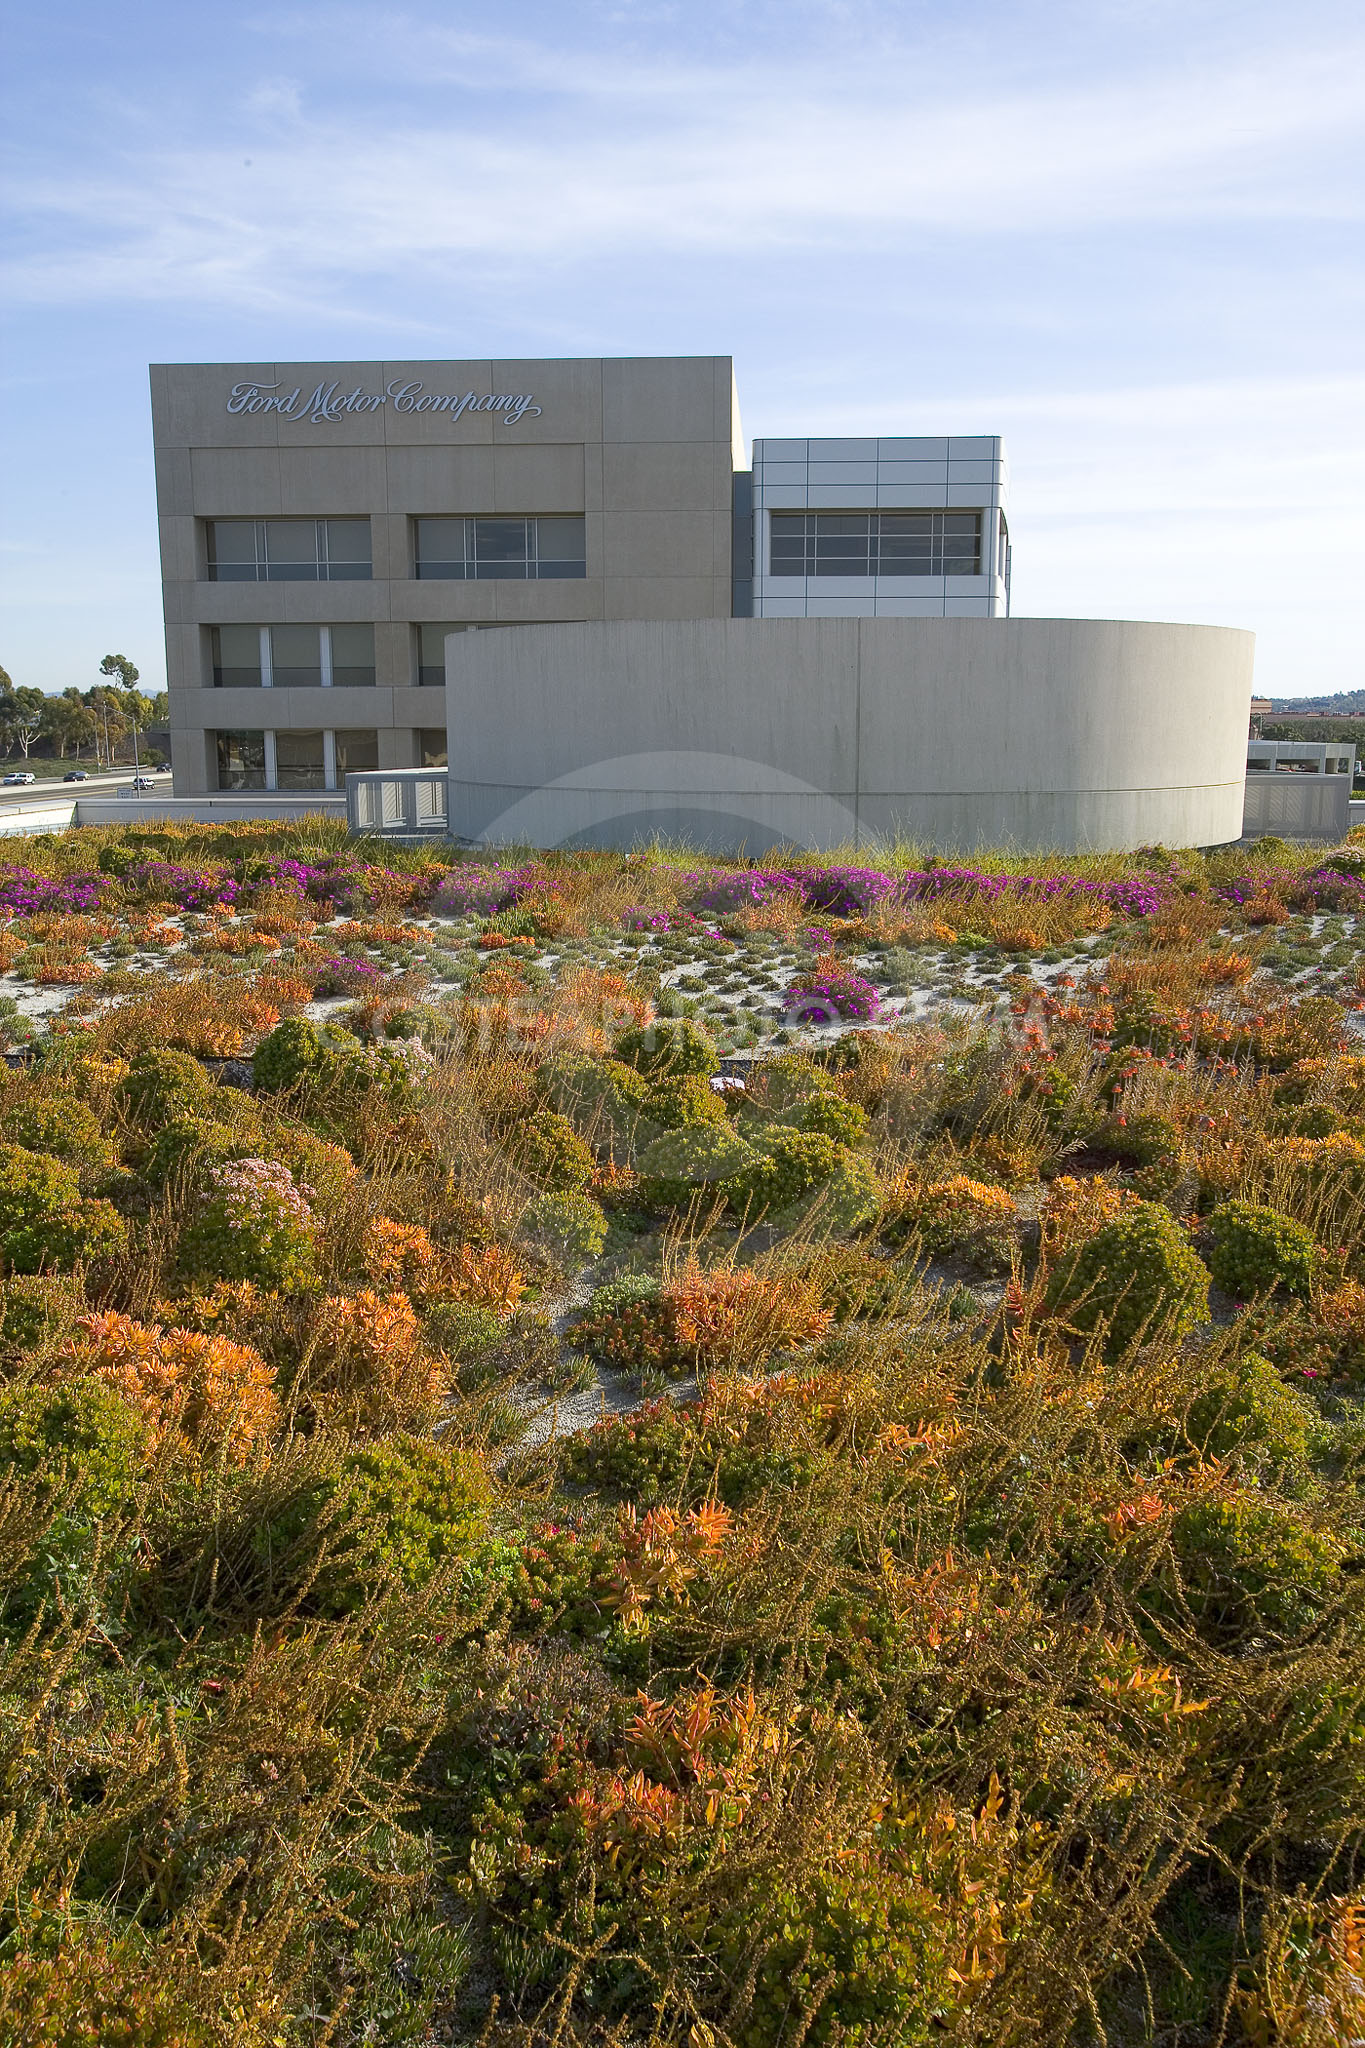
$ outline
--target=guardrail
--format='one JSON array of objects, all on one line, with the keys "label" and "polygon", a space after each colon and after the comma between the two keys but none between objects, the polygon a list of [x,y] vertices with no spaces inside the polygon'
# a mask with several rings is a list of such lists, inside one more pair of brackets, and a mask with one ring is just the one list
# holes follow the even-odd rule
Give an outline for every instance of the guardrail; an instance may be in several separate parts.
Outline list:
[{"label": "guardrail", "polygon": [[1344,774],[1251,773],[1246,777],[1242,837],[1274,835],[1286,838],[1338,841],[1345,836],[1351,822],[1351,778]]},{"label": "guardrail", "polygon": [[408,837],[445,837],[448,829],[448,777],[446,769],[424,769],[353,772],[346,777],[347,826],[351,832]]}]

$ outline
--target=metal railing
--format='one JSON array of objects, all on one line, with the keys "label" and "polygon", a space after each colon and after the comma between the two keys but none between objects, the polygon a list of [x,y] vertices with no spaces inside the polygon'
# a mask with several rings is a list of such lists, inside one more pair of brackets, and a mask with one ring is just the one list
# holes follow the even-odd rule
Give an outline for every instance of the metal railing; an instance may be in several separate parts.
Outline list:
[{"label": "metal railing", "polygon": [[353,832],[412,837],[444,837],[448,828],[448,780],[445,768],[352,772],[345,777],[348,829]]}]

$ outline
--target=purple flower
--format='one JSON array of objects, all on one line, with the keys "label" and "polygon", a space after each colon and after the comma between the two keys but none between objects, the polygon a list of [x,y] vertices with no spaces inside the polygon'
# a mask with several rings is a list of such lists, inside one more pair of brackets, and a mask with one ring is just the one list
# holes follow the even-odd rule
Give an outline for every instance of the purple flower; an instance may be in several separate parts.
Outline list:
[{"label": "purple flower", "polygon": [[783,996],[783,1012],[789,1022],[812,1024],[829,1024],[837,1021],[867,1023],[875,1021],[882,1012],[882,1000],[876,988],[864,978],[848,969],[837,968],[816,978],[792,983]]},{"label": "purple flower", "polygon": [[16,917],[49,913],[88,913],[98,909],[104,893],[114,886],[113,878],[102,873],[77,874],[56,878],[40,875],[29,869],[18,866],[0,869],[0,911]]},{"label": "purple flower", "polygon": [[544,875],[530,863],[514,870],[471,865],[454,868],[439,882],[432,897],[430,907],[434,914],[455,917],[470,915],[488,916],[512,907],[534,887],[545,887]]}]

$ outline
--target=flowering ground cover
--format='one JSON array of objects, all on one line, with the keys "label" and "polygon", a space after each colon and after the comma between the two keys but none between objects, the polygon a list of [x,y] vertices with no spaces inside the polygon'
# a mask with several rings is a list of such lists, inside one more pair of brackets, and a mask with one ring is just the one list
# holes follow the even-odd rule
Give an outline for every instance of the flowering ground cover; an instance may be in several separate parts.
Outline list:
[{"label": "flowering ground cover", "polygon": [[704,865],[695,855],[513,854],[496,864],[354,845],[322,825],[86,834],[19,844],[0,882],[0,1718],[0,2039],[145,2048],[379,2042],[786,2048],[804,2044],[1342,2042],[1365,2034],[1365,1046],[1364,846],[1074,860]]}]

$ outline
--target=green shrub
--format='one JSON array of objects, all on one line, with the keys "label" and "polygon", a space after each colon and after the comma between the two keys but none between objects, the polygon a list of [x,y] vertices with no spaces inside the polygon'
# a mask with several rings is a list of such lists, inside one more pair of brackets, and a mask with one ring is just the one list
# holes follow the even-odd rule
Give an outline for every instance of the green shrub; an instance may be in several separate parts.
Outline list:
[{"label": "green shrub", "polygon": [[790,1115],[789,1120],[796,1129],[804,1132],[821,1134],[852,1148],[864,1140],[867,1130],[867,1116],[861,1106],[829,1090],[820,1090],[810,1096]]},{"label": "green shrub", "polygon": [[456,1301],[437,1303],[427,1312],[425,1330],[428,1343],[458,1364],[475,1363],[497,1347],[503,1336],[504,1325],[496,1311],[486,1306]]},{"label": "green shrub", "polygon": [[1341,1542],[1317,1530],[1295,1509],[1255,1494],[1231,1496],[1211,1495],[1187,1504],[1176,1516],[1171,1532],[1182,1597],[1203,1632],[1221,1642],[1266,1634],[1282,1638],[1311,1625],[1340,1590]]},{"label": "green shrub", "polygon": [[258,1044],[252,1058],[254,1086],[265,1092],[282,1092],[306,1083],[324,1087],[342,1082],[361,1086],[365,1072],[365,1051],[357,1037],[331,1022],[320,1026],[307,1018],[285,1018]]},{"label": "green shrub", "polygon": [[20,1226],[65,1215],[77,1209],[80,1201],[79,1181],[75,1170],[47,1154],[34,1152],[9,1143],[0,1146],[0,1236]]},{"label": "green shrub", "polygon": [[605,1418],[588,1431],[565,1439],[565,1472],[576,1482],[619,1495],[645,1508],[685,1499],[694,1504],[713,1496],[732,1509],[741,1509],[769,1489],[787,1488],[811,1473],[821,1456],[778,1407],[764,1403],[749,1404],[740,1415],[715,1417],[706,1401],[679,1401],[668,1394],[629,1412]]},{"label": "green shrub", "polygon": [[1335,1104],[1318,1103],[1304,1106],[1290,1113],[1277,1128],[1282,1128],[1289,1134],[1320,1140],[1342,1131],[1359,1138],[1362,1134],[1359,1119],[1346,1117]]},{"label": "green shrub", "polygon": [[128,1072],[114,1090],[114,1104],[133,1122],[147,1129],[156,1129],[173,1115],[206,1113],[214,1094],[214,1086],[198,1061],[185,1052],[169,1048],[152,1048],[135,1053]]},{"label": "green shrub", "polygon": [[600,1153],[623,1165],[628,1159],[635,1129],[649,1085],[644,1075],[619,1060],[599,1060],[585,1055],[556,1057],[541,1070],[539,1084],[551,1107],[569,1116]]},{"label": "green shrub", "polygon": [[315,1209],[327,1210],[337,1205],[356,1176],[355,1164],[347,1149],[294,1120],[264,1126],[254,1122],[248,1127],[240,1118],[233,1127],[244,1133],[250,1128],[253,1150],[266,1152],[283,1163],[298,1183],[311,1190],[309,1199]]},{"label": "green shrub", "polygon": [[425,1586],[442,1566],[471,1556],[488,1532],[492,1490],[487,1473],[474,1455],[425,1436],[396,1436],[373,1448],[346,1455],[333,1478],[323,1483],[313,1502],[316,1515],[336,1509],[326,1534],[337,1539],[337,1548],[324,1567],[318,1591],[331,1611],[353,1611],[382,1580],[393,1576],[413,1591]]},{"label": "green shrub", "polygon": [[441,1011],[430,1003],[418,1003],[397,1011],[386,1018],[383,1025],[383,1034],[387,1039],[404,1040],[419,1038],[430,1047],[448,1041],[457,1031],[457,1021],[450,1013]]},{"label": "green shrub", "polygon": [[253,1147],[228,1126],[203,1116],[179,1114],[170,1119],[157,1135],[143,1170],[146,1179],[155,1186],[162,1186],[182,1174],[201,1182],[210,1168],[250,1151]]},{"label": "green shrub", "polygon": [[1063,1310],[1074,1328],[1090,1332],[1103,1320],[1109,1324],[1105,1352],[1114,1357],[1144,1329],[1164,1328],[1174,1339],[1184,1335],[1207,1313],[1209,1275],[1168,1210],[1143,1203],[1108,1224],[1057,1265],[1049,1283],[1047,1298],[1050,1308]]},{"label": "green shrub", "polygon": [[622,1308],[636,1303],[652,1301],[660,1297],[661,1283],[657,1276],[649,1274],[625,1274],[594,1289],[587,1313],[594,1315],[610,1315]]},{"label": "green shrub", "polygon": [[95,1112],[77,1096],[34,1098],[9,1106],[4,1116],[8,1139],[30,1150],[94,1167],[113,1165],[115,1147],[102,1130]]},{"label": "green shrub", "polygon": [[845,1234],[871,1222],[879,1210],[882,1195],[874,1172],[868,1161],[841,1146],[834,1170],[809,1195],[781,1214],[784,1226],[794,1229],[810,1220],[818,1236]]},{"label": "green shrub", "polygon": [[1178,1157],[1184,1143],[1179,1127],[1168,1118],[1154,1112],[1139,1112],[1132,1115],[1111,1117],[1098,1128],[1097,1142],[1116,1157],[1140,1167],[1147,1167]]},{"label": "green shrub", "polygon": [[755,1162],[756,1152],[726,1124],[721,1126],[695,1125],[664,1134],[648,1145],[638,1161],[641,1198],[648,1206],[684,1209],[699,1197],[705,1201],[723,1200],[728,1191]]},{"label": "green shrub", "polygon": [[755,1136],[753,1146],[756,1157],[731,1178],[730,1201],[735,1208],[752,1216],[790,1212],[833,1178],[848,1156],[846,1150],[825,1134],[774,1127]]},{"label": "green shrub", "polygon": [[8,1468],[30,1477],[44,1493],[61,1495],[67,1512],[94,1518],[116,1512],[130,1500],[146,1451],[146,1435],[137,1413],[117,1393],[96,1379],[75,1379],[56,1386],[13,1385],[0,1389],[0,1474]]},{"label": "green shrub", "polygon": [[776,1112],[791,1111],[815,1095],[831,1093],[827,1076],[804,1054],[786,1053],[762,1062],[753,1072],[750,1085],[763,1108]]},{"label": "green shrub", "polygon": [[76,1263],[112,1254],[126,1243],[126,1227],[109,1201],[82,1200],[75,1170],[47,1154],[31,1152],[14,1144],[0,1146],[0,1257],[13,1272],[36,1273],[45,1269],[70,1270]]},{"label": "green shrub", "polygon": [[48,1348],[71,1333],[79,1316],[87,1311],[82,1290],[67,1277],[45,1274],[32,1275],[12,1273],[0,1288],[0,1347],[28,1356]]},{"label": "green shrub", "polygon": [[602,1207],[589,1196],[579,1193],[550,1191],[540,1194],[529,1205],[522,1218],[521,1229],[531,1241],[544,1247],[566,1264],[580,1266],[600,1256],[606,1240],[607,1220]]},{"label": "green shrub", "polygon": [[13,1273],[71,1272],[76,1266],[116,1254],[127,1246],[127,1226],[111,1202],[100,1198],[84,1201],[69,1215],[39,1220],[6,1233],[0,1243],[5,1261]]},{"label": "green shrub", "polygon": [[517,1127],[509,1148],[517,1166],[556,1193],[580,1190],[591,1176],[595,1165],[593,1154],[568,1117],[558,1112],[544,1109],[537,1111]]},{"label": "green shrub", "polygon": [[674,1130],[697,1125],[722,1123],[726,1121],[724,1104],[704,1074],[690,1072],[667,1075],[650,1086],[641,1106],[644,1119],[664,1130]]},{"label": "green shrub", "polygon": [[690,1019],[657,1019],[650,1024],[628,1030],[616,1039],[614,1049],[618,1058],[650,1077],[690,1074],[709,1075],[716,1070],[718,1056],[713,1040]]},{"label": "green shrub", "polygon": [[1185,1434],[1207,1460],[1236,1458],[1249,1465],[1284,1473],[1305,1465],[1313,1448],[1325,1432],[1315,1404],[1306,1396],[1286,1386],[1271,1362],[1251,1351],[1209,1380],[1185,1416]]},{"label": "green shrub", "polygon": [[1215,1283],[1226,1293],[1244,1302],[1279,1289],[1302,1298],[1308,1296],[1316,1251],[1311,1234],[1292,1218],[1274,1209],[1243,1201],[1232,1201],[1219,1206],[1208,1220],[1212,1246],[1208,1262]]}]

